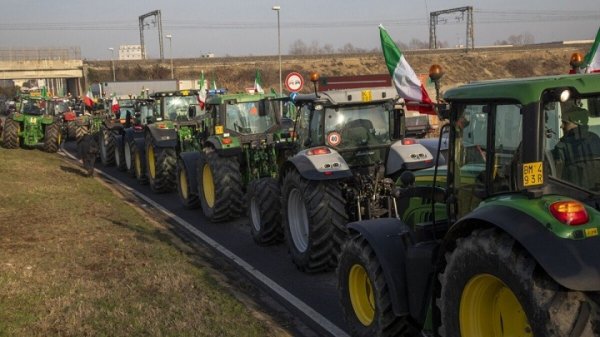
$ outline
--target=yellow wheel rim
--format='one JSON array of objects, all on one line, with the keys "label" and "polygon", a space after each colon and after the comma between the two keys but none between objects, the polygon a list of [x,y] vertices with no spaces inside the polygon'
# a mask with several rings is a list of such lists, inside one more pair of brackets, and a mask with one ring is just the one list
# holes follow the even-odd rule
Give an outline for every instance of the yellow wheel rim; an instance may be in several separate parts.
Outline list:
[{"label": "yellow wheel rim", "polygon": [[481,274],[472,278],[465,287],[461,299],[459,313],[461,336],[466,337],[486,336],[491,337],[522,337],[533,336],[529,322],[521,305],[512,290],[496,277],[489,274]]},{"label": "yellow wheel rim", "polygon": [[134,156],[134,161],[136,173],[137,177],[141,177],[142,173],[141,162],[140,156],[138,152],[136,152]]},{"label": "yellow wheel rim", "polygon": [[179,181],[181,194],[184,200],[188,200],[189,194],[187,176],[186,172],[184,168],[182,168],[180,172]]},{"label": "yellow wheel rim", "polygon": [[155,157],[154,148],[151,144],[147,149],[148,167],[149,174],[152,179],[156,178],[155,177]]},{"label": "yellow wheel rim", "polygon": [[207,204],[211,209],[214,205],[215,199],[215,189],[212,172],[208,164],[205,164],[203,168],[203,174],[202,179],[203,185],[203,191]]},{"label": "yellow wheel rim", "polygon": [[373,323],[375,316],[375,302],[372,285],[365,269],[360,265],[356,264],[351,267],[348,279],[348,286],[351,303],[355,314],[358,319],[364,326],[368,326]]}]

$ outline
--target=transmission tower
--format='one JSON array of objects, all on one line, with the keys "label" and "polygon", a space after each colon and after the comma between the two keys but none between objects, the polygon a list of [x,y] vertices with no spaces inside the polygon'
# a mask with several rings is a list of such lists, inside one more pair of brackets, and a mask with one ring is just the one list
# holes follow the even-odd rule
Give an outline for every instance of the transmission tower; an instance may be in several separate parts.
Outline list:
[{"label": "transmission tower", "polygon": [[461,16],[456,19],[460,21],[464,19],[465,13],[466,11],[466,49],[474,49],[474,39],[473,16],[473,6],[465,6],[467,7],[462,7],[438,11],[430,12],[430,28],[429,49],[437,49],[437,45],[436,26],[439,22],[439,16],[450,13],[459,12],[461,13]]},{"label": "transmission tower", "polygon": [[163,36],[161,14],[161,10],[156,10],[151,12],[150,12],[143,15],[139,16],[140,42],[141,45],[142,59],[146,59],[146,54],[144,40],[144,35],[143,31],[145,27],[149,27],[151,24],[144,24],[144,20],[149,17],[154,17],[154,23],[153,21],[154,26],[158,25],[158,36],[160,55],[160,59],[164,61],[163,44]]}]

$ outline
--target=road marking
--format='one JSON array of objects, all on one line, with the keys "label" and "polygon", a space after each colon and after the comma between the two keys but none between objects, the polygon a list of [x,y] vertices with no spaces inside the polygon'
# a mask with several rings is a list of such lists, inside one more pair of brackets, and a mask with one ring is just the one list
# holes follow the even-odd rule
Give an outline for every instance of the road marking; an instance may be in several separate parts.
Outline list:
[{"label": "road marking", "polygon": [[[180,225],[231,260],[288,302],[307,316],[333,336],[346,337],[350,337],[347,333],[320,314],[311,307],[292,294],[248,263],[189,223],[143,194],[132,188],[117,178],[110,175],[99,169],[95,169],[95,172],[101,174],[110,180],[123,186],[127,190],[162,212],[164,214],[174,220]],[[60,154],[77,161],[77,158],[72,155],[61,146]]]}]

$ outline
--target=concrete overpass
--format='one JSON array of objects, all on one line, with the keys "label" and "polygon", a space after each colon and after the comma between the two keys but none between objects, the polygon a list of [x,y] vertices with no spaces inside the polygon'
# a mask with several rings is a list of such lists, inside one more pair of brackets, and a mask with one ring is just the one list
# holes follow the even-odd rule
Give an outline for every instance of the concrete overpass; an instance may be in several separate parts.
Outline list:
[{"label": "concrete overpass", "polygon": [[77,95],[81,95],[84,82],[84,67],[78,48],[60,49],[55,49],[0,50],[0,80],[24,81],[25,80],[44,80],[44,84],[50,92],[56,95],[63,95],[70,93]]}]

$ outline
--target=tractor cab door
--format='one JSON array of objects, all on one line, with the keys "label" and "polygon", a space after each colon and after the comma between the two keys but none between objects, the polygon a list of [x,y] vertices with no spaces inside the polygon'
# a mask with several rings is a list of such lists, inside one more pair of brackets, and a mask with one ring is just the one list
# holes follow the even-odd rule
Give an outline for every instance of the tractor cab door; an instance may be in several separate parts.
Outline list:
[{"label": "tractor cab door", "polygon": [[495,103],[461,104],[456,106],[457,118],[454,124],[455,141],[454,146],[455,153],[452,170],[457,204],[457,217],[459,218],[476,208],[483,199],[493,195],[515,191],[516,188],[512,182],[516,181],[516,166],[520,158],[518,153],[523,136],[523,116],[520,105],[508,103]]}]

